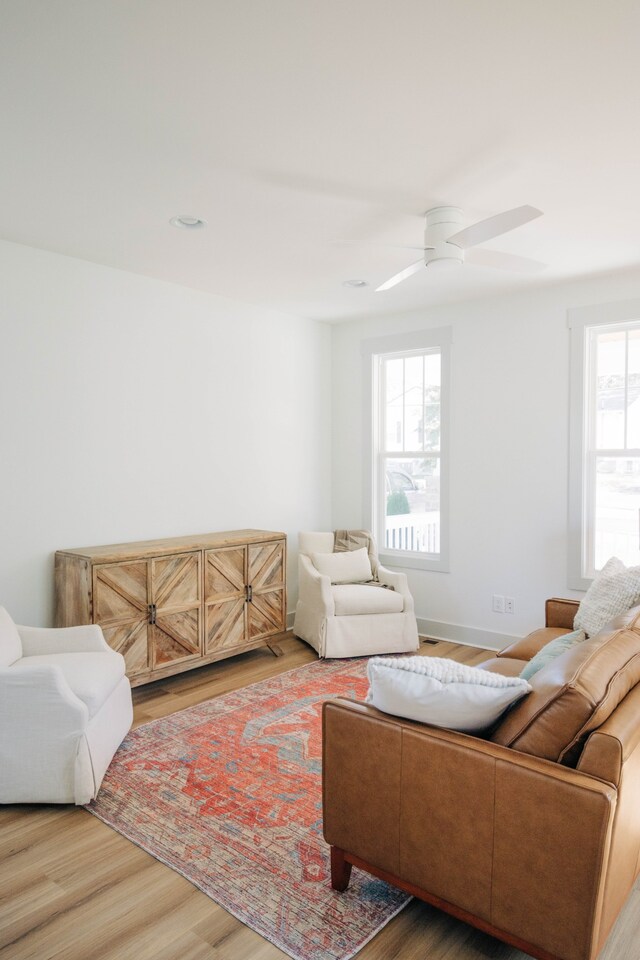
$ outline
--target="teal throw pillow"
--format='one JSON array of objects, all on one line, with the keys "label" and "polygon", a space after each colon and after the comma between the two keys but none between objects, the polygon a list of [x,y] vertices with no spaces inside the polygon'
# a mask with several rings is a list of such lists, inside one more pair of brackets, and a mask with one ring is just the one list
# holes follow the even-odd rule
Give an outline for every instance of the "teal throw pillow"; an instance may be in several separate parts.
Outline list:
[{"label": "teal throw pillow", "polygon": [[562,635],[554,639],[544,646],[527,664],[520,673],[520,677],[527,680],[553,660],[575,645],[582,642],[586,639],[586,633],[582,630],[578,630]]}]

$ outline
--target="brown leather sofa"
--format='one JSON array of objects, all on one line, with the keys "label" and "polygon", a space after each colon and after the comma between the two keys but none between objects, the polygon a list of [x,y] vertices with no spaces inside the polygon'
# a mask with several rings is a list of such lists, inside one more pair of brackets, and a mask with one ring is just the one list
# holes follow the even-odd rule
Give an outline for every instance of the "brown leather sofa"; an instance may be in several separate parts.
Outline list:
[{"label": "brown leather sofa", "polygon": [[[353,864],[542,960],[592,960],[597,956],[640,870],[640,606],[612,622],[596,636],[571,649],[530,679],[534,690],[512,708],[484,738],[415,723],[380,712],[362,703],[340,699],[325,702],[323,718],[323,794],[325,839],[331,845],[332,885],[337,891],[346,889]],[[552,637],[571,631],[577,603],[554,598],[546,603],[546,627],[511,645],[482,666],[513,675]]]}]

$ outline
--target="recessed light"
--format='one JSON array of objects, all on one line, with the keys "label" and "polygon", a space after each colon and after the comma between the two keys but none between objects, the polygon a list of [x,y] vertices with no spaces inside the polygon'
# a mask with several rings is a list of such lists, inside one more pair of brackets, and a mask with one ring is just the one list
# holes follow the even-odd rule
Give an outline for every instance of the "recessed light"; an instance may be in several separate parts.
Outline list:
[{"label": "recessed light", "polygon": [[344,281],[342,285],[346,287],[357,288],[363,288],[369,285],[367,281],[360,279],[353,279]]},{"label": "recessed light", "polygon": [[206,225],[206,221],[200,218],[188,215],[179,215],[170,219],[170,224],[176,227],[192,230],[202,228]]}]

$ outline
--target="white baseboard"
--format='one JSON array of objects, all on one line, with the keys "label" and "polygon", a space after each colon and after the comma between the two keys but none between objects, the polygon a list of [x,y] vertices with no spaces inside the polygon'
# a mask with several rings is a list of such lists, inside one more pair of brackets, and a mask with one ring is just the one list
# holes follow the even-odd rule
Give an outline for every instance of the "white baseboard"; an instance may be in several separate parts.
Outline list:
[{"label": "white baseboard", "polygon": [[508,634],[495,632],[479,628],[430,620],[423,618],[417,618],[419,635],[435,639],[448,641],[466,645],[494,650],[498,650],[522,638]]},{"label": "white baseboard", "polygon": [[[498,650],[522,638],[504,633],[494,632],[479,628],[430,620],[423,618],[417,618],[418,630],[419,634],[433,639],[448,641],[470,646],[494,650]],[[287,629],[292,629],[295,613],[292,611],[287,614]]]}]

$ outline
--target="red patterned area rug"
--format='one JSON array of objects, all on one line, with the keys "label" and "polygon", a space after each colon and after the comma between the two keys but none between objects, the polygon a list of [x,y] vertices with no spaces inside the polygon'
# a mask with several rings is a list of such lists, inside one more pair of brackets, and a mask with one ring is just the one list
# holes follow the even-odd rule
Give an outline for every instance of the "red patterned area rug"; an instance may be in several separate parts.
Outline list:
[{"label": "red patterned area rug", "polygon": [[124,741],[106,775],[97,800],[86,809],[195,884],[221,906],[297,960],[348,960],[409,902],[406,895],[357,869],[345,894],[331,890],[328,848],[322,837],[321,776],[321,702],[336,695],[363,699],[367,691],[366,660],[313,663],[138,727]]}]

